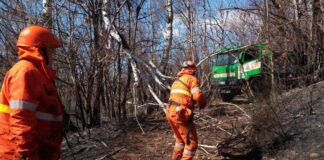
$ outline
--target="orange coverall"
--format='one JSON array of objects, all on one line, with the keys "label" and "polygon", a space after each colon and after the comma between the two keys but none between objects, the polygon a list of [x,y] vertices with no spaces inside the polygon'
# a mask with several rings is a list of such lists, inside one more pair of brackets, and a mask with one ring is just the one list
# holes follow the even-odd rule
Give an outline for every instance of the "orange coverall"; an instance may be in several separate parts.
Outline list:
[{"label": "orange coverall", "polygon": [[58,96],[57,90],[52,81],[56,78],[55,71],[50,69],[45,63],[45,61],[41,54],[40,48],[34,47],[18,47],[19,60],[7,73],[4,79],[0,95],[0,160],[16,160],[20,159],[33,160],[56,160],[60,158],[60,149],[63,136],[63,109]]},{"label": "orange coverall", "polygon": [[[177,159],[186,160],[190,160],[194,158],[195,152],[198,147],[198,142],[196,130],[193,121],[192,123],[193,113],[194,107],[197,102],[201,109],[206,105],[206,101],[200,89],[198,79],[194,75],[196,67],[191,67],[189,68],[183,68],[178,74],[178,79],[172,84],[170,96],[169,100],[170,104],[167,109],[166,117],[174,133],[176,140],[173,152],[173,160],[179,160]],[[187,140],[188,132],[189,130],[189,138],[190,142],[188,145]]]}]

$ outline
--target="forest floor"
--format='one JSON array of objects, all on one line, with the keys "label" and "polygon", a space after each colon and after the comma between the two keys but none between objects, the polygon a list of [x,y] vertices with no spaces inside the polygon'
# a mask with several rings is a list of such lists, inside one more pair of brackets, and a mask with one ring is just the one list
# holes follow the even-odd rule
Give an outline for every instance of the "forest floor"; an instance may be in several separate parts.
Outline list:
[{"label": "forest floor", "polygon": [[[251,143],[253,138],[249,137],[249,131],[251,128],[252,119],[240,109],[243,109],[248,113],[256,106],[237,96],[231,104],[224,103],[218,100],[214,100],[210,106],[196,114],[195,120],[200,146],[196,153],[195,159],[202,160],[237,159],[324,159],[324,88],[324,81],[307,87],[297,89],[281,94],[279,102],[285,106],[282,125],[283,129],[289,138],[280,141],[279,145],[272,145],[271,151],[260,149]],[[145,134],[134,120],[130,120],[126,123],[122,125],[104,124],[99,128],[92,128],[86,131],[71,133],[67,135],[70,148],[66,140],[64,140],[62,150],[62,159],[71,160],[75,159],[112,160],[162,160],[171,159],[174,142],[173,134],[166,120],[164,114],[161,110],[157,110],[145,119],[139,121]]]}]

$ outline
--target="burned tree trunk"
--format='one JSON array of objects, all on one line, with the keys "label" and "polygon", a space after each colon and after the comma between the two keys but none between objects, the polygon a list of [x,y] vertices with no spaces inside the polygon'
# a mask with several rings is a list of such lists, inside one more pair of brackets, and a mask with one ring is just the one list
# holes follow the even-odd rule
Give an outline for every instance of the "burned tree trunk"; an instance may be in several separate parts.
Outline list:
[{"label": "burned tree trunk", "polygon": [[323,5],[320,0],[312,0],[312,7],[313,11],[312,20],[312,40],[313,52],[311,57],[312,61],[310,62],[311,68],[312,69],[310,69],[312,73],[316,71],[317,70],[321,69],[321,61],[323,61],[323,57],[324,51],[323,53],[324,35],[324,30],[320,28],[323,24],[323,20],[322,13],[323,15],[321,8]]}]

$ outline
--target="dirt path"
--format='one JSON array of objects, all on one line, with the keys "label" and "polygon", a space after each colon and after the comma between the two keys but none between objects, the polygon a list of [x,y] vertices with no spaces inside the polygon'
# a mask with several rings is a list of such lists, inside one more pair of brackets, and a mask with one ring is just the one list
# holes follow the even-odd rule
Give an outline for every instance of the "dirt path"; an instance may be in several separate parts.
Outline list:
[{"label": "dirt path", "polygon": [[[107,125],[104,127],[91,129],[89,137],[89,132],[84,132],[81,134],[75,134],[69,135],[69,140],[72,147],[72,150],[68,148],[65,141],[62,151],[63,155],[62,159],[94,159],[99,160],[103,159],[128,160],[147,160],[145,159],[160,160],[171,159],[171,156],[174,143],[173,133],[171,131],[164,117],[164,113],[160,111],[151,116],[144,121],[140,121],[145,133],[144,135],[135,122],[128,124],[125,130],[115,128],[111,125]],[[222,157],[218,155],[216,147],[224,138],[228,138],[241,131],[234,129],[242,128],[241,124],[247,120],[245,116],[243,116],[239,110],[226,106],[220,106],[216,107],[210,107],[203,111],[200,116],[196,116],[195,121],[199,138],[199,143],[213,148],[206,148],[199,147],[196,153],[195,159],[206,159],[215,160],[222,159]]]}]

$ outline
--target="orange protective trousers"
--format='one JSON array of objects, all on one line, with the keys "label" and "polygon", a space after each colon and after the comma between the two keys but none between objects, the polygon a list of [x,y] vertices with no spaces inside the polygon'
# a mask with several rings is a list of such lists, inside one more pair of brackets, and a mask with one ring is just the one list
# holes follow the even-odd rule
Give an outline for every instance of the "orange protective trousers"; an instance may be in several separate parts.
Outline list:
[{"label": "orange protective trousers", "polygon": [[[188,122],[192,115],[192,111],[186,107],[185,106],[186,109],[179,111],[181,112],[176,112],[176,107],[178,106],[170,105],[167,109],[166,117],[174,133],[176,140],[173,152],[173,156],[172,159],[175,160],[192,160],[195,154],[195,152],[198,146],[198,140],[197,136],[196,129],[193,122],[189,123]],[[188,126],[189,128],[189,138],[190,142],[189,144],[185,143],[187,142]]]}]

